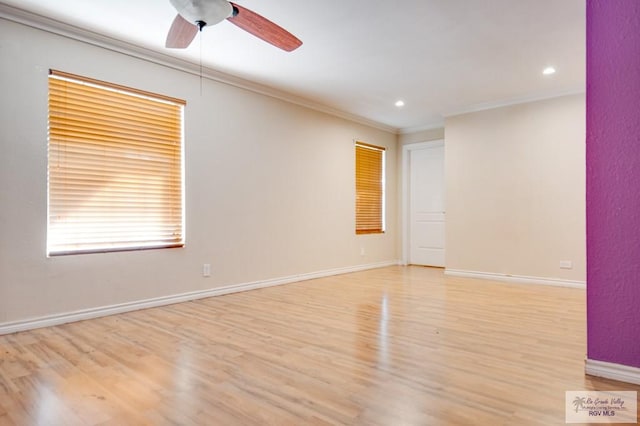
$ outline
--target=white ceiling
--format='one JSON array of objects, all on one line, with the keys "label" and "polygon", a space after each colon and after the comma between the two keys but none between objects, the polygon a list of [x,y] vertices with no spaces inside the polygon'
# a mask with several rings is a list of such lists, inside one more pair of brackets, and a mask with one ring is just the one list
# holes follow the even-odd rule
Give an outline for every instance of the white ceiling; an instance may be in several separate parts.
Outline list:
[{"label": "white ceiling", "polygon": [[[5,4],[143,47],[198,63],[201,57],[204,66],[267,86],[326,107],[339,110],[403,131],[441,125],[444,116],[491,106],[585,91],[585,0],[405,0],[400,2],[373,0],[333,0],[311,1],[289,0],[236,0],[239,4],[267,17],[299,37],[305,43],[297,51],[286,53],[252,36],[226,21],[208,28],[185,51],[164,49],[164,40],[176,12],[167,0],[2,0]],[[548,65],[556,66],[557,74],[543,77],[541,70]],[[407,105],[397,109],[393,102],[402,98]]]}]

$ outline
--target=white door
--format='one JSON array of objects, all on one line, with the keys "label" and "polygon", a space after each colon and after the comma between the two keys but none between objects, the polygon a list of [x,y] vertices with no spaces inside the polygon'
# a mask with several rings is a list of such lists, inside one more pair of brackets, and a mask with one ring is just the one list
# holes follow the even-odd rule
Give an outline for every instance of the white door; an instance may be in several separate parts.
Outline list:
[{"label": "white door", "polygon": [[433,144],[427,144],[423,147],[409,150],[409,236],[409,264],[443,267],[445,266],[445,216],[444,193],[444,146],[441,142]]}]

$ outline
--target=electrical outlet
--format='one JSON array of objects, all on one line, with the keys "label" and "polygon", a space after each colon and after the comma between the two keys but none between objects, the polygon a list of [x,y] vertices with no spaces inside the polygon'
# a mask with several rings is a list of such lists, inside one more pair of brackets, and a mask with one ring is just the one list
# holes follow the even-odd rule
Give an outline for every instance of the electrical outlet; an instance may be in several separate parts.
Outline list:
[{"label": "electrical outlet", "polygon": [[360,255],[363,256],[365,255],[365,248],[363,247],[361,247],[360,251]]},{"label": "electrical outlet", "polygon": [[560,261],[559,266],[562,269],[572,269],[572,261],[566,260],[562,261]]},{"label": "electrical outlet", "polygon": [[203,266],[202,273],[203,277],[209,277],[211,274],[211,265],[207,263],[205,264],[203,264]]}]

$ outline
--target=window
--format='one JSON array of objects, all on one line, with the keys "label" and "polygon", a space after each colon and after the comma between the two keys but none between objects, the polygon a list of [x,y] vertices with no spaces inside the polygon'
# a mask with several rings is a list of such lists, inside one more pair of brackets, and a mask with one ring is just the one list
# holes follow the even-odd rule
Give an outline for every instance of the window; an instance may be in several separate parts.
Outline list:
[{"label": "window", "polygon": [[385,229],[384,224],[384,211],[385,161],[385,148],[367,144],[360,142],[356,142],[355,150],[356,152],[356,234],[383,233]]},{"label": "window", "polygon": [[52,255],[151,248],[179,247],[184,245],[183,198],[182,122],[184,101],[57,71],[51,70],[49,78],[48,185],[48,209],[47,254]]}]

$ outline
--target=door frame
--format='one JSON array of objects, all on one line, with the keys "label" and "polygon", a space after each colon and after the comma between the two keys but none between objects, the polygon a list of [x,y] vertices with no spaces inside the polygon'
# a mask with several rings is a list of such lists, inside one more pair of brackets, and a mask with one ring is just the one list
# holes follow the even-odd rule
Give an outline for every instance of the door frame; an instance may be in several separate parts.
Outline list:
[{"label": "door frame", "polygon": [[429,141],[407,144],[402,146],[402,174],[401,215],[402,227],[401,258],[401,264],[405,266],[408,265],[410,246],[410,238],[409,234],[410,224],[410,196],[409,188],[410,166],[410,159],[411,151],[415,150],[439,147],[440,146],[444,147],[444,139]]}]

